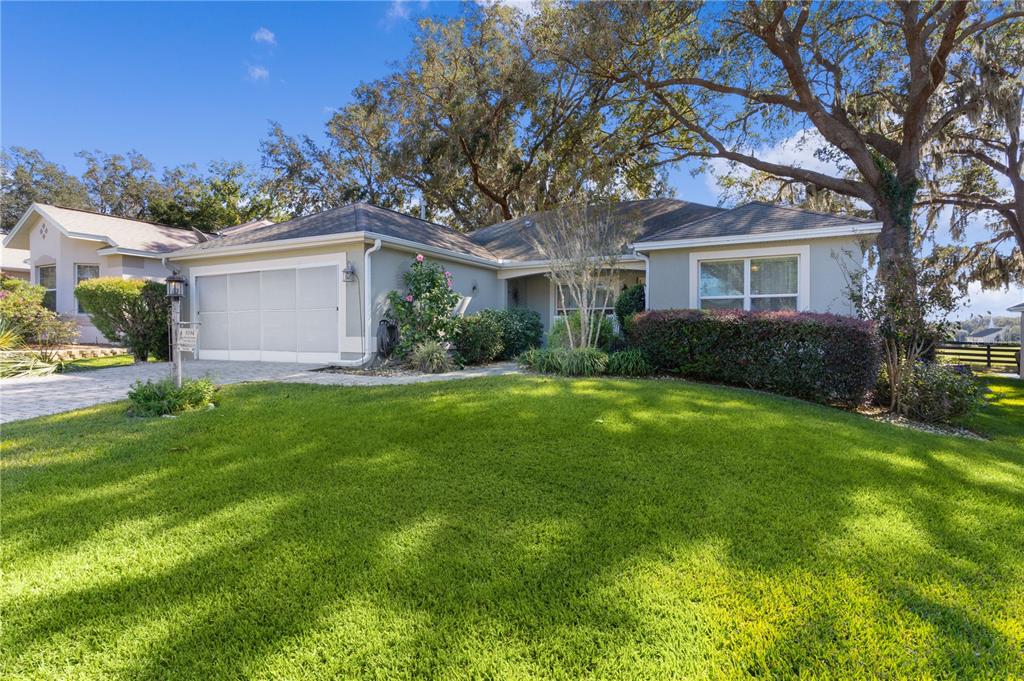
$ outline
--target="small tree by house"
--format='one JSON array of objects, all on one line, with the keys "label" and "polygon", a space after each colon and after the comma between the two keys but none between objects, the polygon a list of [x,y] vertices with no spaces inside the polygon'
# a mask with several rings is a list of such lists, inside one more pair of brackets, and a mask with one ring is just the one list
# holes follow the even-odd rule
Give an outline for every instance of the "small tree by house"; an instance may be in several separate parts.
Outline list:
[{"label": "small tree by house", "polygon": [[566,325],[567,344],[570,349],[597,347],[600,337],[600,315],[612,305],[615,286],[614,275],[622,252],[639,230],[639,219],[631,214],[615,213],[611,204],[603,203],[591,205],[567,207],[549,214],[542,220],[538,220],[529,234],[533,245],[550,264],[550,277],[556,288],[557,303],[564,310],[574,304],[579,314],[579,329],[574,329],[567,314],[561,322]]}]

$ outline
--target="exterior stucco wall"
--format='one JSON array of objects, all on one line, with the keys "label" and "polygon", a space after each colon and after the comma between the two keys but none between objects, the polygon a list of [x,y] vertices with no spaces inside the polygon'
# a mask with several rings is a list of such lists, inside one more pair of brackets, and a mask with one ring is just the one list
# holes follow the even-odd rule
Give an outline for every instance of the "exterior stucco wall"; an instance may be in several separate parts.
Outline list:
[{"label": "exterior stucco wall", "polygon": [[[547,275],[538,274],[507,280],[507,285],[509,294],[508,307],[519,307],[535,311],[540,315],[545,332],[549,329],[552,319],[552,309],[551,282]],[[515,301],[513,294],[518,293]]]},{"label": "exterior stucco wall", "polygon": [[[427,260],[438,263],[452,273],[453,287],[456,292],[470,300],[466,311],[467,315],[485,309],[503,309],[505,305],[505,282],[498,279],[496,270],[455,261],[428,254]],[[404,290],[402,276],[409,268],[415,257],[415,253],[385,246],[371,255],[373,284],[372,295],[372,333],[375,337],[377,325],[388,309],[387,294],[392,290]]]},{"label": "exterior stucco wall", "polygon": [[841,237],[836,238],[711,247],[696,249],[674,249],[649,252],[650,264],[648,286],[648,305],[650,309],[683,309],[691,307],[690,268],[690,253],[735,252],[738,258],[746,252],[763,246],[780,247],[809,247],[809,311],[851,315],[854,311],[847,294],[848,274],[862,266],[864,255],[864,244],[856,238]]}]

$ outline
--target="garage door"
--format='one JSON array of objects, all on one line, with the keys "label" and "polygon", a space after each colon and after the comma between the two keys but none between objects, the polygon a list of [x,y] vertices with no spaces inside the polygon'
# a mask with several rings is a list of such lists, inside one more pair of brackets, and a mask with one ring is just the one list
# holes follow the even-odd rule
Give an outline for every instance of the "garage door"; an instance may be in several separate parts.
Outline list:
[{"label": "garage door", "polygon": [[338,265],[268,270],[199,276],[195,277],[195,297],[199,327],[199,359],[219,359],[300,362],[324,362],[338,359],[340,318],[339,313],[340,285]]}]

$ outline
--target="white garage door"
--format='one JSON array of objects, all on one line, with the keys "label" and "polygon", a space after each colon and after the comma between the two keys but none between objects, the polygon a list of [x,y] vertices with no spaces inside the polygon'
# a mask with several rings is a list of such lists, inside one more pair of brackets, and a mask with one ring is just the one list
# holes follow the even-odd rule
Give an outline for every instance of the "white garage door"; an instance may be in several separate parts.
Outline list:
[{"label": "white garage door", "polygon": [[203,359],[218,359],[302,362],[324,362],[338,359],[340,320],[339,308],[340,292],[339,266],[325,266],[279,269],[195,276],[195,299],[197,318],[200,323],[198,358]]}]

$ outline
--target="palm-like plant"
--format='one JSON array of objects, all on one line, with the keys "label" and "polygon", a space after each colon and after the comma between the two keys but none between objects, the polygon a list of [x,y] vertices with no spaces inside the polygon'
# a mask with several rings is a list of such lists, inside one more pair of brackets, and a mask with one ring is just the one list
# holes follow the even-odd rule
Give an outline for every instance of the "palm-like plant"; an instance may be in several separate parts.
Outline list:
[{"label": "palm-like plant", "polygon": [[14,378],[18,377],[47,375],[57,371],[59,363],[47,361],[36,352],[28,348],[24,342],[22,334],[18,327],[7,319],[0,318],[0,378]]}]

